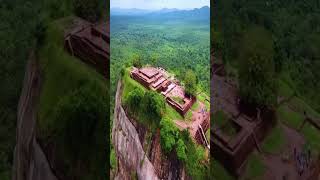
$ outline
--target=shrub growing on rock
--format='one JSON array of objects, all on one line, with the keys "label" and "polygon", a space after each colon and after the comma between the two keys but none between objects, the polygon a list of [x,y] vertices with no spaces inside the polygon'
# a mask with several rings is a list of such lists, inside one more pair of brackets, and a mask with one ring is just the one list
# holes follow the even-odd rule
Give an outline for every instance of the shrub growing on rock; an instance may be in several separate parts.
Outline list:
[{"label": "shrub growing on rock", "polygon": [[178,159],[184,161],[186,161],[187,158],[186,153],[186,147],[182,139],[179,139],[177,142],[176,150]]},{"label": "shrub growing on rock", "polygon": [[154,120],[159,123],[164,113],[165,109],[166,108],[164,99],[161,95],[156,92],[151,91],[147,91],[144,96],[143,101],[143,108],[148,117]]},{"label": "shrub growing on rock", "polygon": [[52,137],[57,146],[63,147],[60,150],[60,156],[67,158],[66,162],[71,163],[67,165],[72,169],[70,170],[75,172],[79,170],[78,164],[81,163],[95,161],[95,170],[91,169],[93,171],[99,171],[97,167],[104,164],[105,142],[105,131],[104,129],[106,120],[109,116],[109,109],[108,104],[109,100],[107,94],[101,86],[93,82],[86,82],[82,87],[66,95],[60,100],[55,108],[52,123],[52,129],[54,129]]},{"label": "shrub growing on rock", "polygon": [[160,123],[160,127],[161,129],[160,133],[161,139],[161,146],[166,153],[167,151],[167,153],[172,151],[176,143],[179,136],[179,132],[178,128],[174,126],[173,122],[169,119],[167,118],[163,118]]},{"label": "shrub growing on rock", "polygon": [[131,91],[128,95],[127,100],[126,98],[126,103],[131,113],[133,113],[133,115],[137,115],[135,114],[139,111],[140,107],[139,109],[141,103],[144,96],[144,92],[139,88],[133,88],[135,89]]}]

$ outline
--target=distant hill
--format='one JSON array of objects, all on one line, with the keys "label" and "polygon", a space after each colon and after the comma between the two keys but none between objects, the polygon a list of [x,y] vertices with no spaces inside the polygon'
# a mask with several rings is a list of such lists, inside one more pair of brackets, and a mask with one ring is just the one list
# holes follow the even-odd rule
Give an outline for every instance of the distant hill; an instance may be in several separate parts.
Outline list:
[{"label": "distant hill", "polygon": [[136,8],[127,9],[117,8],[111,8],[110,14],[113,15],[130,15],[134,16],[139,15],[143,15],[153,12],[153,10],[138,9]]},{"label": "distant hill", "polygon": [[158,18],[182,18],[191,17],[204,18],[209,19],[210,17],[210,8],[207,6],[203,6],[203,7],[190,10],[180,10],[175,8],[171,9],[166,8],[159,10],[153,10],[135,9],[137,8],[131,9],[111,8],[111,15],[118,15],[137,16],[143,16],[148,15],[149,17]]},{"label": "distant hill", "polygon": [[[210,17],[210,8],[208,6],[204,6],[204,7],[192,9],[193,10],[179,10],[168,12],[160,13],[162,16],[179,17],[191,16],[192,17],[198,16],[203,17]],[[155,12],[151,14],[160,14],[158,13],[160,12]]]}]

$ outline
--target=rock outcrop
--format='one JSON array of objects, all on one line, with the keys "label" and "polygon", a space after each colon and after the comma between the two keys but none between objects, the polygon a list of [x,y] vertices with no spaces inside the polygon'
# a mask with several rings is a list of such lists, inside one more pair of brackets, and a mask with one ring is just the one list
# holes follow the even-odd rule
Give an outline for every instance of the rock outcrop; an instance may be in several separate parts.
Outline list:
[{"label": "rock outcrop", "polygon": [[122,179],[120,180],[132,179],[132,176],[136,176],[139,180],[150,180],[159,179],[156,173],[154,168],[142,146],[142,144],[139,139],[139,135],[133,124],[130,121],[121,105],[121,97],[122,89],[120,81],[117,88],[115,108],[114,115],[113,127],[112,132],[112,142],[114,145],[118,161],[118,166],[116,174],[114,179]]},{"label": "rock outcrop", "polygon": [[12,180],[57,180],[50,167],[46,157],[38,143],[36,139],[36,119],[38,99],[40,92],[40,77],[39,66],[34,54],[32,53],[27,65],[26,68],[22,91],[19,102],[18,106],[16,138],[16,145],[14,154],[14,158],[12,176]]}]

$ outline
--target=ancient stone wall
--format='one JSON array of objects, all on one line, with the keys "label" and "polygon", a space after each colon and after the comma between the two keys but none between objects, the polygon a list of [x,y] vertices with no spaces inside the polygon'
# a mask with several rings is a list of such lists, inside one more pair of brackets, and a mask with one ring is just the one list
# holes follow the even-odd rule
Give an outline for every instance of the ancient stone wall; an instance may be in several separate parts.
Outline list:
[{"label": "ancient stone wall", "polygon": [[215,141],[213,141],[212,149],[214,157],[214,159],[216,159],[221,162],[228,171],[235,176],[238,176],[239,172],[238,172],[240,167],[241,167],[247,158],[249,154],[253,150],[255,143],[254,145],[254,140],[251,138],[249,134],[246,134],[243,138],[241,142],[236,149],[232,150],[229,149],[225,146],[219,142]]},{"label": "ancient stone wall", "polygon": [[172,107],[179,113],[183,116],[187,113],[187,111],[191,108],[194,103],[195,103],[196,99],[195,97],[191,97],[191,99],[190,104],[189,102],[186,106],[182,107],[171,98],[169,97],[167,97],[166,100],[168,104]]},{"label": "ancient stone wall", "polygon": [[145,81],[138,75],[134,73],[131,73],[131,77],[135,80],[137,81],[145,87],[145,88],[150,89],[149,85],[151,84],[149,84]]},{"label": "ancient stone wall", "polygon": [[[108,67],[109,59],[109,54],[105,53],[98,48],[91,44],[90,42],[83,38],[74,35],[70,37],[70,41],[72,45],[72,53],[91,66],[93,66],[97,71],[103,75],[103,76],[108,77],[109,73]],[[70,47],[66,48],[70,51]]]},{"label": "ancient stone wall", "polygon": [[257,146],[256,142],[261,143],[268,133],[273,126],[273,120],[265,119],[258,122],[253,126],[251,131],[249,131],[243,127],[241,129],[239,133],[230,141],[223,143],[223,141],[215,131],[213,134],[213,138],[217,138],[217,140],[212,141],[212,147],[214,158],[220,161],[231,174],[238,176],[242,167],[246,161],[249,155]]},{"label": "ancient stone wall", "polygon": [[[201,130],[199,127],[198,130],[196,132],[195,137],[196,141],[200,144],[202,144],[206,146],[206,144],[204,138],[202,136]],[[204,133],[206,133],[206,132],[210,127],[209,114],[208,116],[201,124],[202,130],[203,128]],[[210,143],[209,141],[208,143]]]},{"label": "ancient stone wall", "polygon": [[82,24],[87,24],[85,27],[81,26],[83,28],[74,27],[72,31],[66,35],[64,44],[66,49],[70,54],[78,57],[84,62],[92,66],[100,73],[105,77],[109,77],[109,68],[110,52],[109,44],[110,40],[109,38],[109,34],[102,32],[99,28],[106,26],[105,29],[107,29],[108,23],[104,23],[95,25],[85,22],[82,22]]}]

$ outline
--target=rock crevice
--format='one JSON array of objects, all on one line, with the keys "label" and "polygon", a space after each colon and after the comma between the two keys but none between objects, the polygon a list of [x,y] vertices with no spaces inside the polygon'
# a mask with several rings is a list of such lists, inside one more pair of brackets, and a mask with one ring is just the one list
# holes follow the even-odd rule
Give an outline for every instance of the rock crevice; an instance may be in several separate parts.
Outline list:
[{"label": "rock crevice", "polygon": [[28,62],[26,68],[22,92],[19,101],[17,115],[16,145],[14,153],[14,158],[12,174],[12,180],[57,180],[56,176],[55,176],[50,167],[47,159],[36,139],[36,121],[37,107],[41,84],[40,81],[40,77],[39,66],[34,54],[32,52]]}]

